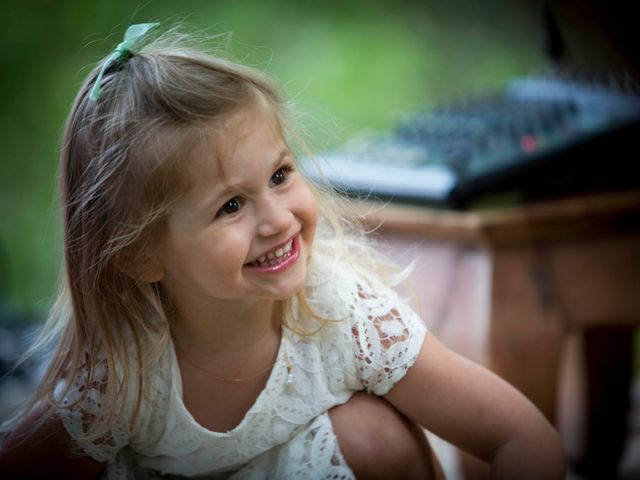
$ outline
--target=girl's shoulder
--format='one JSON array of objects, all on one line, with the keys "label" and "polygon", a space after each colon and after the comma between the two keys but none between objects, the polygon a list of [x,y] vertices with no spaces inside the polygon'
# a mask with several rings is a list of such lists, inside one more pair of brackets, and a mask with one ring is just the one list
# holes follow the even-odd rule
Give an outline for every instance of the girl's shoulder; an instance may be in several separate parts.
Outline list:
[{"label": "girl's shoulder", "polygon": [[[382,264],[379,270],[376,265],[348,255],[342,256],[328,249],[320,249],[311,264],[307,289],[309,307],[320,316],[335,320],[327,330],[336,333],[352,353],[362,388],[379,395],[387,393],[415,361],[427,331],[426,325],[405,299],[396,291],[394,282],[403,278],[404,271],[397,269],[395,277],[380,272],[388,265]],[[329,345],[340,344],[332,341],[329,335]]]},{"label": "girl's shoulder", "polygon": [[[86,454],[101,462],[112,461],[119,450],[129,443],[131,438],[150,423],[150,413],[149,402],[165,397],[171,383],[171,365],[167,351],[159,355],[152,355],[149,350],[151,341],[141,342],[131,341],[126,349],[126,357],[112,357],[110,361],[105,353],[85,351],[83,361],[80,366],[70,378],[60,379],[53,393],[55,404],[55,413],[69,435]],[[113,377],[110,383],[107,377]]]},{"label": "girl's shoulder", "polygon": [[[310,263],[305,293],[307,305],[314,316],[331,321],[323,324],[322,328],[332,325],[346,335],[364,338],[373,336],[377,338],[386,339],[391,336],[407,338],[415,333],[418,338],[422,336],[426,327],[424,323],[405,298],[396,290],[396,284],[406,276],[407,271],[399,268],[389,273],[389,263],[375,264],[375,258],[364,259],[360,257],[354,258],[353,251],[347,252],[332,248],[331,242],[318,245]],[[305,321],[304,307],[298,319]],[[313,324],[319,327],[323,322]]]},{"label": "girl's shoulder", "polygon": [[367,305],[372,301],[379,304],[395,304],[401,301],[394,287],[394,282],[381,272],[388,266],[381,264],[372,259],[364,262],[362,256],[357,257],[359,252],[352,252],[332,248],[331,242],[321,242],[315,249],[310,263],[306,286],[306,292],[311,307],[322,308],[326,315],[318,313],[329,318],[341,318],[358,309],[359,306]]}]

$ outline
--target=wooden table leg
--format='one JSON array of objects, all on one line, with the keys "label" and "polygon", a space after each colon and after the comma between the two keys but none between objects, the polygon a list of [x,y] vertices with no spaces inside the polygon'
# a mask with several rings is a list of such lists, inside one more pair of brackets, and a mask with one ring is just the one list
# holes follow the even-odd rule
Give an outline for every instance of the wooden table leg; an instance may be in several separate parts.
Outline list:
[{"label": "wooden table leg", "polygon": [[561,310],[554,296],[553,282],[544,250],[527,247],[494,250],[492,263],[491,324],[489,347],[489,368],[504,378],[525,394],[545,415],[550,421],[554,423],[559,366],[565,332],[565,325]]},{"label": "wooden table leg", "polygon": [[[547,269],[543,251],[523,247],[497,250],[490,253],[491,261],[490,321],[486,355],[486,366],[516,387],[536,405],[552,423],[555,419],[555,411],[559,366],[565,332],[564,320],[554,298],[551,278]],[[461,453],[461,460],[465,480],[487,479],[489,472],[487,465],[468,455]]]},{"label": "wooden table leg", "polygon": [[586,479],[616,478],[619,464],[624,451],[630,402],[630,393],[633,365],[633,339],[634,325],[611,325],[585,329],[583,336],[584,353],[586,376],[586,422],[581,451],[578,458],[572,459],[575,471]]}]

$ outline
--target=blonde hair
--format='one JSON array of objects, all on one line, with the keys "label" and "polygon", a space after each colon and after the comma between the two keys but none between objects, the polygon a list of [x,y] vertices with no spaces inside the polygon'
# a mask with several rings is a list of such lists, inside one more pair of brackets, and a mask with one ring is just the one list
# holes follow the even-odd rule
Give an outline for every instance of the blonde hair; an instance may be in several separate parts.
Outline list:
[{"label": "blonde hair", "polygon": [[[58,298],[35,349],[51,339],[58,340],[46,372],[28,409],[44,398],[49,400],[51,414],[67,392],[52,394],[61,378],[67,380],[66,391],[80,373],[87,385],[98,385],[106,399],[104,415],[93,419],[86,440],[108,437],[110,426],[124,408],[124,398],[136,397],[134,419],[139,418],[140,405],[146,395],[145,373],[167,348],[170,338],[166,296],[157,284],[140,281],[126,271],[128,265],[144,264],[144,255],[162,233],[165,219],[173,204],[189,187],[183,163],[206,131],[217,125],[222,128],[231,115],[240,109],[266,102],[281,131],[293,139],[301,137],[289,127],[286,104],[270,79],[255,69],[185,46],[180,35],[172,31],[136,48],[135,53],[123,64],[110,66],[103,77],[99,99],[95,102],[88,97],[103,62],[88,75],[74,102],[66,122],[61,151],[61,198],[64,234],[64,262]],[[324,194],[315,189],[321,210],[320,236],[348,244],[344,221]],[[284,326],[295,328],[290,299],[282,305]],[[296,296],[300,305],[312,314],[302,289]],[[357,242],[361,259],[373,255],[373,251]]]}]

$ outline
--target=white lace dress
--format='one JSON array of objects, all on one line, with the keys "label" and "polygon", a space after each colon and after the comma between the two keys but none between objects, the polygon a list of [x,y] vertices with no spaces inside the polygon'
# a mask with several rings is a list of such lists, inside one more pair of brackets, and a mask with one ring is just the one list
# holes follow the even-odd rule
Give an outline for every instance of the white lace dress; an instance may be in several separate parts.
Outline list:
[{"label": "white lace dress", "polygon": [[[154,371],[152,407],[146,411],[140,426],[131,432],[126,418],[118,418],[112,429],[112,437],[109,442],[86,443],[79,440],[85,432],[83,418],[100,413],[100,393],[94,390],[82,404],[60,410],[60,415],[67,430],[88,454],[100,461],[109,462],[103,477],[109,479],[171,478],[175,476],[196,476],[200,478],[265,479],[349,479],[354,478],[340,451],[327,412],[331,407],[346,402],[355,392],[363,390],[383,396],[406,372],[418,355],[426,330],[423,322],[393,291],[371,278],[365,279],[338,261],[326,262],[326,258],[312,262],[307,284],[310,303],[314,311],[325,317],[343,319],[328,324],[315,335],[300,336],[285,328],[275,364],[265,387],[239,425],[227,432],[212,432],[199,425],[188,412],[182,400],[181,375],[172,345],[162,361],[163,367]],[[71,405],[83,381],[79,377],[65,400]],[[314,328],[314,320],[300,316],[301,326]],[[292,369],[294,384],[287,384],[287,357]]]}]

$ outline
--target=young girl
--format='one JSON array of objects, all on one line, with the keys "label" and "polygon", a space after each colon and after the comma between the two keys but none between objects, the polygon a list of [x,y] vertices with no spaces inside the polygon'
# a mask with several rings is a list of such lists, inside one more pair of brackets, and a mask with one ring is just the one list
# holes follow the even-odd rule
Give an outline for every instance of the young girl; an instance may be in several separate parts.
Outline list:
[{"label": "young girl", "polygon": [[46,328],[46,338],[56,337],[58,343],[35,398],[6,436],[0,458],[0,472],[26,477],[103,478],[113,479],[203,476],[207,478],[435,478],[441,474],[418,424],[490,463],[493,478],[563,479],[563,457],[557,434],[530,402],[498,377],[452,353],[425,331],[424,324],[384,281],[384,264],[362,239],[346,233],[329,202],[305,181],[292,152],[294,132],[288,128],[286,105],[269,81],[254,70],[198,51],[168,44],[161,38],[141,44],[154,24],[134,25],[114,52],[87,77],[69,114],[61,154],[61,185],[64,220],[65,267],[60,296]]}]

